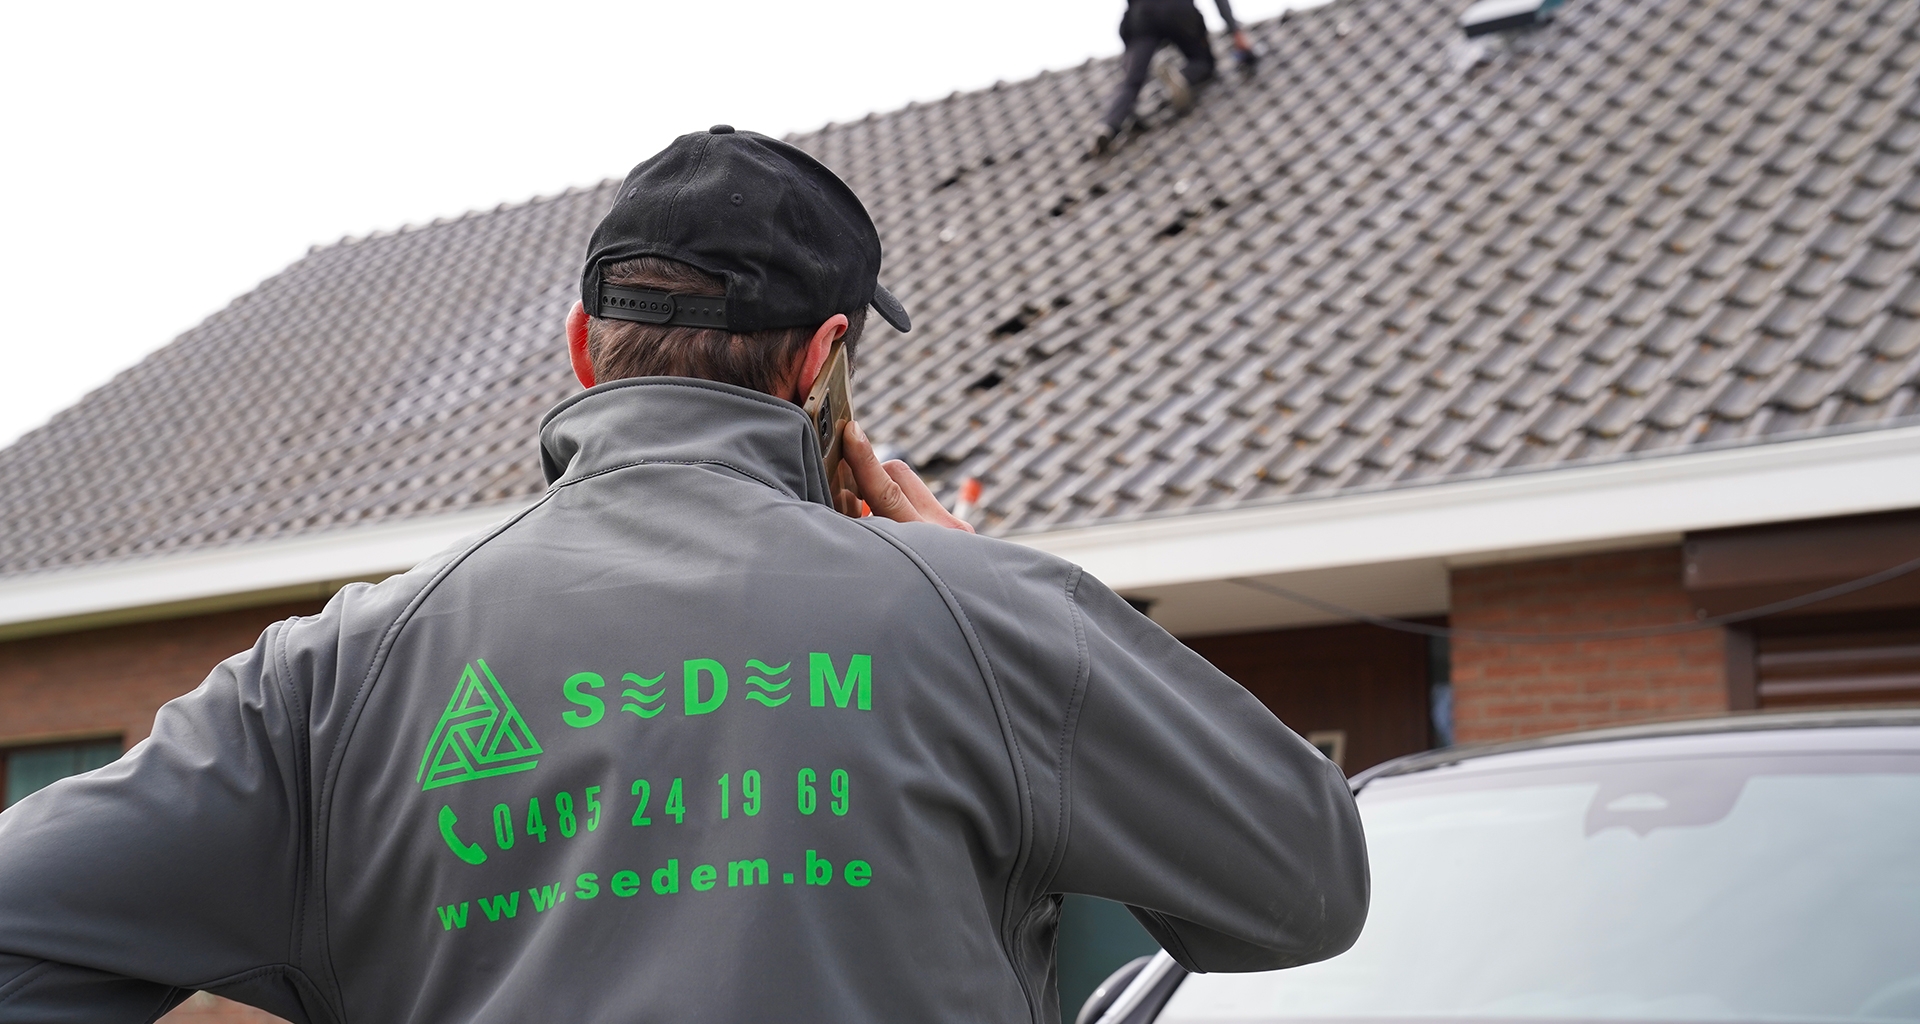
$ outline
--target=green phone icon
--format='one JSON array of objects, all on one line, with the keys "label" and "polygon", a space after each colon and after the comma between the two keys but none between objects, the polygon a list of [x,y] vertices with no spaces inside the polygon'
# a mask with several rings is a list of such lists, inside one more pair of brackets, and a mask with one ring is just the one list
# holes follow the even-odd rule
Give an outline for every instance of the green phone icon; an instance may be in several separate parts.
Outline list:
[{"label": "green phone icon", "polygon": [[440,833],[450,849],[463,861],[472,865],[479,865],[487,859],[485,851],[477,844],[468,844],[461,841],[455,833],[453,828],[458,819],[455,813],[450,806],[443,805],[438,818]]}]

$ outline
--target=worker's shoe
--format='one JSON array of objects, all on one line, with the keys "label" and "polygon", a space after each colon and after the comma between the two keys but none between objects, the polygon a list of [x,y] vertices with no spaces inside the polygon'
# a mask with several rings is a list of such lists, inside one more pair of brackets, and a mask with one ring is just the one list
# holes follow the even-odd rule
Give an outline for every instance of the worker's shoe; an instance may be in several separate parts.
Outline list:
[{"label": "worker's shoe", "polygon": [[1170,65],[1163,64],[1155,71],[1168,90],[1172,105],[1176,112],[1184,114],[1190,111],[1194,105],[1194,89],[1181,72]]},{"label": "worker's shoe", "polygon": [[1096,158],[1105,156],[1113,150],[1116,136],[1115,128],[1100,122],[1096,127],[1090,140],[1088,149],[1089,155]]}]

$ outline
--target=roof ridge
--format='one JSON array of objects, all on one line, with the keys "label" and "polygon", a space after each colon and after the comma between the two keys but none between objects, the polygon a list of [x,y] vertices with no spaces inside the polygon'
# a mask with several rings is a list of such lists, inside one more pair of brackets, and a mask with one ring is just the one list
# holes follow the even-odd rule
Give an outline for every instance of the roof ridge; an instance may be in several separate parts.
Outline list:
[{"label": "roof ridge", "polygon": [[[1088,71],[1098,65],[1117,63],[1122,55],[1117,53],[1105,56],[1089,55],[1076,64],[1042,69],[1027,77],[1014,80],[998,79],[988,85],[967,89],[956,88],[943,97],[927,100],[910,99],[900,106],[870,111],[855,120],[840,122],[830,121],[815,128],[792,131],[783,136],[783,140],[798,146],[802,140],[818,137],[839,129],[868,124],[912,112],[920,111],[1028,85],[1071,72]],[[1350,5],[1355,0],[1321,0],[1313,5],[1287,8],[1275,15],[1252,22],[1242,22],[1242,28],[1251,31],[1264,29],[1325,10]],[[1210,38],[1224,37],[1225,33],[1209,30]]]}]

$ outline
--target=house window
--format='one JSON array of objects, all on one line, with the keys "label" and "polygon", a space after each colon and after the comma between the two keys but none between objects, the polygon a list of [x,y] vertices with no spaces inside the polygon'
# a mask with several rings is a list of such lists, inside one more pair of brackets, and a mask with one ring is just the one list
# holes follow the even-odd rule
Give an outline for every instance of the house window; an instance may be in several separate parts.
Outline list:
[{"label": "house window", "polygon": [[117,739],[13,748],[0,751],[0,778],[4,783],[4,806],[9,807],[31,794],[58,780],[110,764],[122,754],[122,743]]},{"label": "house window", "polygon": [[1345,771],[1345,755],[1347,743],[1347,736],[1345,730],[1318,730],[1307,733],[1306,740],[1337,767]]}]

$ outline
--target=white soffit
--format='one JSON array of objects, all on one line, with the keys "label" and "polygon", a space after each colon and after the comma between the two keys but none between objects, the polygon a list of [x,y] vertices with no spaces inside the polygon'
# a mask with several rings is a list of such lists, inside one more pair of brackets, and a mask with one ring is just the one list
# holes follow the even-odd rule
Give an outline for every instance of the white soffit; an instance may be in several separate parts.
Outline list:
[{"label": "white soffit", "polygon": [[[1109,586],[1128,593],[1163,597],[1167,613],[1193,601],[1178,617],[1215,624],[1232,619],[1232,592],[1191,586],[1239,578],[1296,579],[1315,595],[1395,615],[1435,610],[1436,588],[1448,565],[1644,546],[1693,530],[1920,507],[1920,427],[1908,427],[1278,504],[1258,509],[1204,513],[1019,536],[1010,539],[1079,562]],[[247,595],[264,595],[399,572],[523,509],[516,504],[399,523],[0,580],[0,635],[21,635],[94,621],[142,609],[182,608]],[[1338,571],[1363,565],[1379,570],[1342,583]],[[1275,617],[1246,607],[1248,625]],[[1378,595],[1374,600],[1347,591],[1353,586]]]},{"label": "white soffit", "polygon": [[[1219,580],[1127,590],[1128,596],[1149,601],[1149,616],[1179,638],[1304,626],[1347,621],[1346,617],[1233,582]],[[1324,602],[1377,615],[1405,618],[1444,615],[1449,609],[1449,572],[1440,558],[1419,561],[1349,566],[1261,577],[1259,582],[1270,583]]]}]

